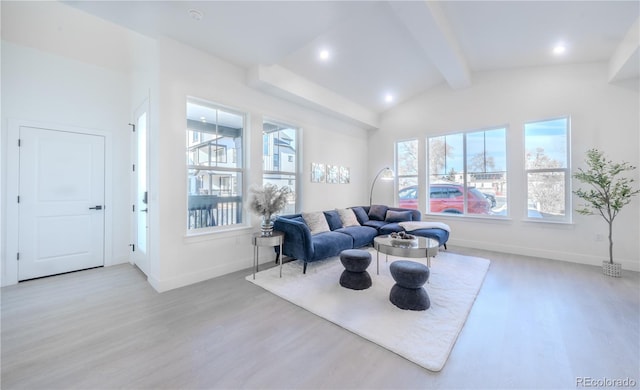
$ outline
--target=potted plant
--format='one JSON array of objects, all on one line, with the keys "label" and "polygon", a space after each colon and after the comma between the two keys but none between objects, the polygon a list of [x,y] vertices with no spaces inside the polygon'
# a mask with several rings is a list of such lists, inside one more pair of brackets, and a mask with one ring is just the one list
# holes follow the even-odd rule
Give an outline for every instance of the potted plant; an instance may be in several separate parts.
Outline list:
[{"label": "potted plant", "polygon": [[591,149],[587,151],[586,162],[588,169],[584,170],[580,168],[572,177],[591,186],[587,189],[578,189],[572,192],[586,202],[579,208],[575,210],[582,215],[600,215],[608,224],[609,256],[609,261],[603,261],[603,273],[609,276],[621,277],[621,264],[613,262],[613,223],[620,210],[631,201],[633,196],[637,195],[640,191],[633,188],[634,179],[622,176],[624,172],[635,170],[635,167],[626,162],[616,163],[606,159],[603,153],[597,149]]},{"label": "potted plant", "polygon": [[262,187],[254,187],[250,189],[253,195],[249,204],[251,210],[262,217],[261,229],[262,235],[268,236],[272,234],[273,226],[272,216],[284,208],[291,192],[290,188],[285,186],[281,187],[271,184],[266,184]]}]

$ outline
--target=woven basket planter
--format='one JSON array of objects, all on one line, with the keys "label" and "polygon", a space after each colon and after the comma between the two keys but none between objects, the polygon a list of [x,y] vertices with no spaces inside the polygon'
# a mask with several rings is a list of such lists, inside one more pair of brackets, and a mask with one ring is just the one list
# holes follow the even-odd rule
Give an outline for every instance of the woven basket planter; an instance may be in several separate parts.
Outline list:
[{"label": "woven basket planter", "polygon": [[603,274],[613,277],[621,277],[621,264],[619,263],[614,263],[612,264],[608,261],[603,261],[602,266]]}]

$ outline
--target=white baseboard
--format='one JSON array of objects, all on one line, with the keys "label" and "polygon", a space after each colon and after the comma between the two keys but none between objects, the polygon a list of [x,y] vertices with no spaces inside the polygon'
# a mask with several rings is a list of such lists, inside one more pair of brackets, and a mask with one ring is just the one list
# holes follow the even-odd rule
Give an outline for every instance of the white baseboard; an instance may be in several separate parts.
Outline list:
[{"label": "white baseboard", "polygon": [[[580,254],[569,252],[554,251],[543,248],[537,247],[532,248],[519,246],[508,245],[490,242],[465,240],[449,239],[448,244],[461,247],[481,249],[505,253],[549,259],[596,266],[601,266],[604,259],[600,256],[596,256]],[[624,259],[616,259],[616,262],[620,263],[623,269],[638,272],[640,272],[640,264],[638,260]]]},{"label": "white baseboard", "polygon": [[248,258],[238,261],[238,259],[221,264],[213,266],[207,269],[202,269],[175,277],[166,279],[158,279],[152,276],[148,276],[147,280],[156,291],[160,293],[200,282],[241,270],[247,268],[245,264],[253,264],[253,259]]}]

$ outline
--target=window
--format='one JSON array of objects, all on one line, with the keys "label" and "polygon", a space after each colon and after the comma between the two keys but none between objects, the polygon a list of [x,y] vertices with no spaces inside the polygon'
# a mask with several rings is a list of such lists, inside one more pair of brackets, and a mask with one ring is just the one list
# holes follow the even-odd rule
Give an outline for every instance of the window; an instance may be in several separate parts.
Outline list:
[{"label": "window", "polygon": [[188,216],[187,227],[189,231],[214,227],[242,224],[243,154],[243,134],[245,115],[201,100],[190,98],[187,102],[187,142],[186,153],[188,172]]},{"label": "window", "polygon": [[428,212],[470,215],[491,215],[496,216],[507,215],[506,127],[452,134],[427,138],[429,198]]},{"label": "window", "polygon": [[570,222],[571,218],[570,194],[571,194],[570,184],[569,117],[526,123],[524,127],[525,141],[525,171],[527,182],[527,216],[531,219],[549,221]]},{"label": "window", "polygon": [[296,212],[296,185],[298,172],[297,163],[297,137],[298,129],[292,126],[271,121],[263,121],[263,184],[270,183],[279,187],[286,186],[290,188],[291,194],[286,206],[281,212],[283,214],[291,214]]},{"label": "window", "polygon": [[418,209],[418,145],[418,140],[396,141],[396,169],[398,188],[398,203],[399,207],[407,208]]}]

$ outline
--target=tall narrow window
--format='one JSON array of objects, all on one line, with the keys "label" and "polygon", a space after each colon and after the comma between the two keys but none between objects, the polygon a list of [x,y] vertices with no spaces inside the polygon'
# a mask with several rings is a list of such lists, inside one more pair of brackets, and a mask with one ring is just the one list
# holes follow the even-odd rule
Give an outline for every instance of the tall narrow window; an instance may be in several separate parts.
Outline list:
[{"label": "tall narrow window", "polygon": [[190,98],[187,102],[187,143],[186,154],[188,170],[188,181],[187,185],[188,197],[188,230],[193,230],[240,224],[242,223],[243,155],[243,135],[245,115],[201,100]]},{"label": "tall narrow window", "polygon": [[568,117],[526,123],[524,127],[525,139],[525,171],[527,182],[527,215],[530,219],[547,221],[570,222],[571,218],[570,163],[570,144],[569,140],[570,122]]},{"label": "tall narrow window", "polygon": [[419,208],[418,197],[419,192],[418,183],[418,140],[396,141],[396,168],[398,183],[398,203],[399,207],[417,209]]},{"label": "tall narrow window", "polygon": [[507,200],[506,139],[506,128],[501,127],[492,129],[472,131],[428,138],[427,143],[428,154],[429,212],[471,215],[507,215]]},{"label": "tall narrow window", "polygon": [[285,186],[290,188],[291,192],[286,207],[280,212],[283,214],[291,214],[296,212],[296,186],[298,173],[297,154],[297,137],[298,129],[292,126],[272,121],[263,121],[263,184],[269,183],[281,187]]}]

